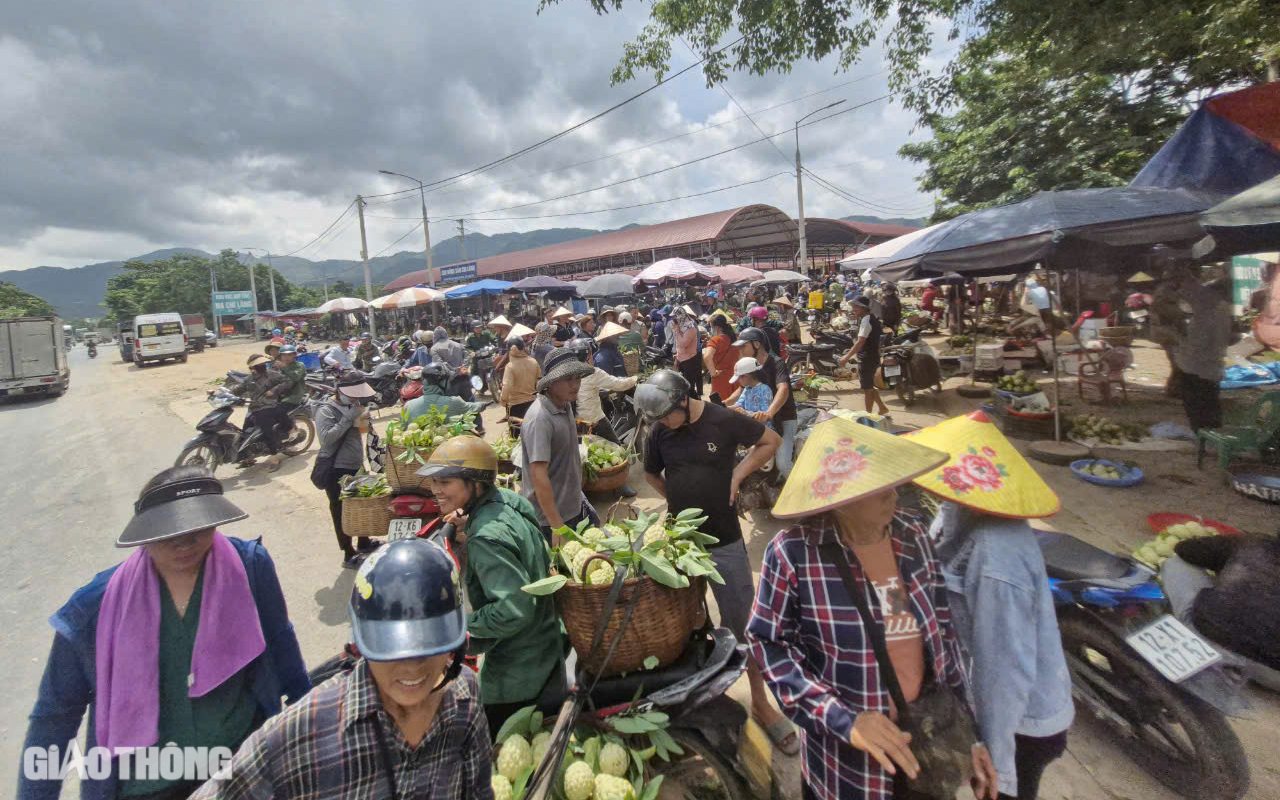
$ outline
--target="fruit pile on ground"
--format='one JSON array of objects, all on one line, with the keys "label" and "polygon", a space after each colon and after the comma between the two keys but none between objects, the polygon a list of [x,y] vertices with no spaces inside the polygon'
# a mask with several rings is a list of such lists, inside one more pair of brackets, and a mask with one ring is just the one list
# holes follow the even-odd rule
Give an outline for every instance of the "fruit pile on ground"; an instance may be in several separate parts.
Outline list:
[{"label": "fruit pile on ground", "polygon": [[1086,441],[1095,440],[1103,444],[1119,445],[1129,441],[1140,442],[1150,434],[1146,425],[1131,423],[1114,423],[1105,417],[1093,415],[1083,415],[1071,418],[1069,435],[1073,438]]},{"label": "fruit pile on ground", "polygon": [[1115,480],[1127,477],[1129,473],[1129,469],[1122,464],[1116,464],[1113,462],[1094,461],[1080,468],[1081,471],[1096,477]]},{"label": "fruit pile on ground", "polygon": [[998,379],[997,388],[1006,391],[1022,394],[1035,392],[1038,388],[1034,380],[1022,369],[1012,375],[1002,376]]},{"label": "fruit pile on ground", "polygon": [[1194,520],[1165,527],[1156,537],[1137,548],[1132,554],[1135,558],[1157,570],[1165,560],[1174,554],[1174,548],[1180,540],[1205,536],[1218,535],[1218,531]]}]

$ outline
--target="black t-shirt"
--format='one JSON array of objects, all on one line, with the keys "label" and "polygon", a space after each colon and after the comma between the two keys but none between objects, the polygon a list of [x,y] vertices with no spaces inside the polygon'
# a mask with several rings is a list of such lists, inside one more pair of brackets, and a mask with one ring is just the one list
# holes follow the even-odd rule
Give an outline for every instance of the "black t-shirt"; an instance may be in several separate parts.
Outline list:
[{"label": "black t-shirt", "polygon": [[[789,372],[781,359],[776,355],[770,354],[761,366],[762,377],[763,382],[768,385],[772,393],[776,396],[777,391],[777,383],[781,380],[789,380]],[[776,421],[785,421],[798,419],[793,392],[788,391],[788,396],[784,403],[775,416]]]},{"label": "black t-shirt", "polygon": [[674,430],[656,424],[650,436],[645,463],[646,473],[661,474],[664,470],[669,513],[676,514],[687,508],[701,508],[709,518],[701,530],[720,539],[718,546],[738,541],[743,537],[738,518],[729,502],[729,495],[732,473],[737,464],[737,447],[755,445],[764,434],[765,427],[748,416],[707,402],[698,421]]}]

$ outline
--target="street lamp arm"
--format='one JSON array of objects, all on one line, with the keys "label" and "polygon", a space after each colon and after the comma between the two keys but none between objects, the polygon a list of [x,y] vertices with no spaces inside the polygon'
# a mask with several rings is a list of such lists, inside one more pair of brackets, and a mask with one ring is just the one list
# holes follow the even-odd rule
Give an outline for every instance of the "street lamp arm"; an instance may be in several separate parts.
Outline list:
[{"label": "street lamp arm", "polygon": [[800,123],[812,116],[816,114],[847,102],[847,99],[842,99],[812,111],[796,121],[795,125],[796,129]]}]

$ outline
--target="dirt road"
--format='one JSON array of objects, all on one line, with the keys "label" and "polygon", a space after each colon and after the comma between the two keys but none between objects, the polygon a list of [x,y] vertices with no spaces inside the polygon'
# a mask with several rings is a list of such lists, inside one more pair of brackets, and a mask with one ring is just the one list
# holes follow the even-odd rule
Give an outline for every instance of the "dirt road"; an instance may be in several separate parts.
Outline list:
[{"label": "dirt road", "polygon": [[[9,690],[0,701],[0,786],[14,786],[26,721],[38,687],[52,633],[46,620],[78,587],[125,556],[112,542],[129,518],[138,489],[154,473],[170,465],[208,408],[203,393],[230,368],[238,368],[261,346],[241,340],[191,356],[188,363],[138,368],[120,362],[114,348],[104,347],[92,362],[81,347],[71,351],[72,388],[62,399],[0,403],[0,440],[5,441],[0,497],[11,525],[6,558],[0,565],[0,641],[9,655]],[[275,560],[304,656],[314,664],[334,653],[347,639],[347,604],[354,572],[342,568],[323,496],[307,480],[315,447],[306,456],[287,460],[280,471],[269,475],[262,466],[218,470],[230,497],[251,516],[226,528],[229,535],[263,538]],[[1064,510],[1048,523],[1106,547],[1126,552],[1149,535],[1142,520],[1153,511],[1193,511],[1250,530],[1273,532],[1275,515],[1266,505],[1241,499],[1222,486],[1215,470],[1196,471],[1193,453],[1131,454],[1151,477],[1139,490],[1107,490],[1077,481],[1065,468],[1043,467],[1041,471],[1063,498]],[[1081,717],[1073,730],[1068,755],[1050,767],[1041,794],[1042,798],[1163,800],[1174,797],[1109,745],[1096,726]],[[1254,718],[1232,721],[1247,749],[1254,774],[1250,798],[1280,798],[1280,753],[1273,744],[1280,720],[1280,699],[1253,689]],[[950,390],[937,398],[924,397],[909,412],[889,398],[896,420],[921,426],[975,407]],[[755,563],[778,526],[765,512],[756,512],[746,526],[749,550]],[[637,504],[650,511],[661,508],[635,467],[630,484],[642,493]],[[844,407],[861,408],[861,397],[851,390],[835,394]],[[499,432],[497,409],[485,413],[491,439]],[[745,699],[745,684],[734,691]],[[1174,409],[1158,409],[1171,419]]]}]

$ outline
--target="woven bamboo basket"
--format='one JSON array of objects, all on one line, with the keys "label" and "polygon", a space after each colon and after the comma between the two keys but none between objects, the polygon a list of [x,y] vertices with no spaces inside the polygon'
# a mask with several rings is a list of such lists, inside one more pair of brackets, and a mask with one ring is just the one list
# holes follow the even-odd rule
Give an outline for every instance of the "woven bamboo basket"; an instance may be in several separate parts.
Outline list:
[{"label": "woven bamboo basket", "polygon": [[597,470],[595,479],[587,479],[584,471],[583,490],[588,493],[605,493],[614,491],[623,486],[626,482],[629,474],[630,462],[626,462],[604,470]]},{"label": "woven bamboo basket", "polygon": [[622,358],[627,376],[634,376],[638,374],[641,362],[639,349],[634,351],[622,352]]},{"label": "woven bamboo basket", "polygon": [[1107,344],[1114,347],[1121,346],[1127,346],[1131,344],[1134,336],[1134,328],[1129,326],[1117,326],[1113,327],[1106,327],[1099,329],[1099,338]]},{"label": "woven bamboo basket", "polygon": [[[611,587],[607,585],[596,586],[568,583],[556,593],[558,607],[571,643],[587,672],[606,677],[643,668],[646,659],[654,655],[662,667],[676,661],[682,654],[692,632],[705,622],[705,577],[692,578],[688,588],[674,589],[660,584],[647,576],[625,580],[619,598],[608,620],[599,650],[593,658],[586,660]],[[621,627],[629,605],[634,603],[635,607],[625,628]],[[617,644],[605,665],[605,658],[616,639]]]},{"label": "woven bamboo basket", "polygon": [[392,489],[398,491],[410,491],[429,494],[428,485],[430,479],[416,475],[417,471],[422,466],[415,458],[405,462],[398,459],[408,450],[403,446],[387,445],[387,455],[384,466],[387,480]]},{"label": "woven bamboo basket", "polygon": [[350,537],[378,537],[386,535],[389,523],[393,516],[390,505],[391,496],[361,498],[360,497],[344,498],[342,502],[342,524],[344,534]]}]

